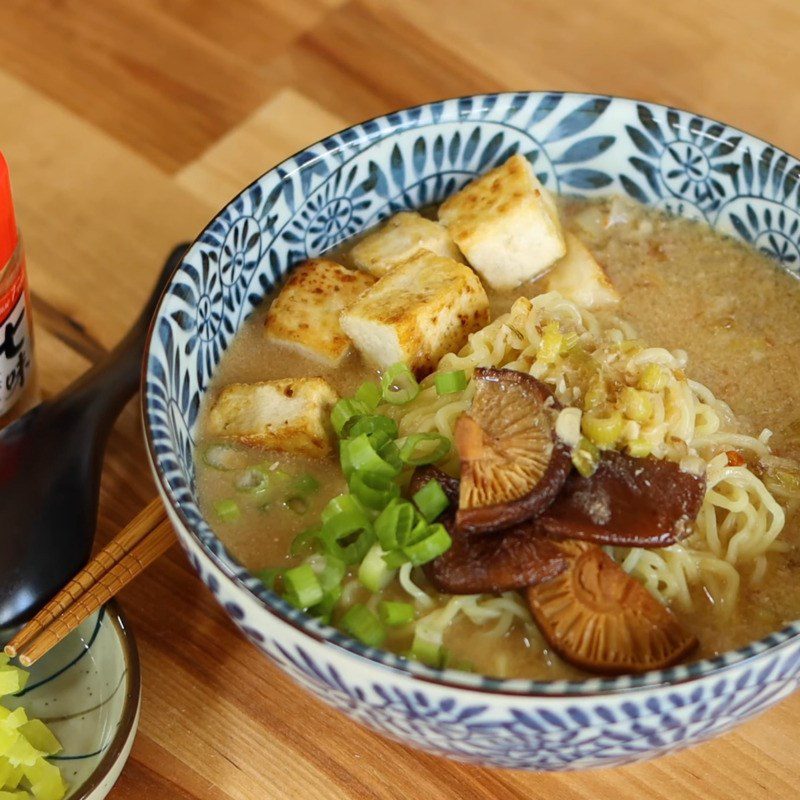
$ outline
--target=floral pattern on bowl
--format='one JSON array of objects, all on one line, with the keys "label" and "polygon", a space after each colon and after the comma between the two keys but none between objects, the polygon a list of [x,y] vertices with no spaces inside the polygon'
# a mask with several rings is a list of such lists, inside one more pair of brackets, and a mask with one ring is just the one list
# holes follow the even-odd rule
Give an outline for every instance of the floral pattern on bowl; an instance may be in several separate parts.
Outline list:
[{"label": "floral pattern on bowl", "polygon": [[293,609],[243,569],[219,541],[198,510],[194,487],[193,438],[202,396],[225,349],[249,313],[297,261],[318,254],[397,211],[440,201],[478,174],[520,151],[531,161],[541,181],[552,191],[585,195],[620,193],[684,216],[698,218],[769,253],[790,270],[800,269],[800,163],[768,144],[712,120],[675,109],[623,99],[578,94],[522,93],[468,97],[428,104],[365,122],[313,145],[274,168],[241,192],[201,233],[172,280],[154,320],[147,356],[144,413],[152,465],[180,540],[198,574],[249,639],[314,694],[372,728],[408,744],[462,760],[496,766],[546,770],[609,766],[661,754],[716,735],[780,700],[797,687],[800,670],[800,622],[744,648],[712,659],[642,675],[579,682],[502,680],[428,668],[386,652],[370,649]]}]

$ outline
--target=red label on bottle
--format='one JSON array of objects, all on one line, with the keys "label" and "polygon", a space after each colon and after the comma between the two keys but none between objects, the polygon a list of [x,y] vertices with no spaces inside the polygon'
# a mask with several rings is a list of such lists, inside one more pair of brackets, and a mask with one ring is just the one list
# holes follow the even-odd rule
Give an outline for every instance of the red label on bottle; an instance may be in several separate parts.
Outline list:
[{"label": "red label on bottle", "polygon": [[32,363],[32,350],[30,330],[30,315],[28,310],[25,267],[23,263],[12,285],[0,298],[0,416],[11,409],[26,387]]}]

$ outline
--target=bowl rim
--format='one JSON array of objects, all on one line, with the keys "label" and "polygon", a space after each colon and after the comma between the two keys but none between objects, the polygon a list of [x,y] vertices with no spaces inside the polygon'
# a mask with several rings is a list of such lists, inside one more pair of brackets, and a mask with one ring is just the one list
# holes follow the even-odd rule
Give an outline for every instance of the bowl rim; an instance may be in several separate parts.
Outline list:
[{"label": "bowl rim", "polygon": [[[236,193],[212,217],[193,239],[191,245],[166,282],[148,327],[141,369],[141,407],[146,450],[160,495],[187,536],[222,574],[260,608],[276,617],[313,641],[356,659],[360,664],[449,689],[462,690],[497,696],[539,698],[594,698],[644,690],[651,690],[699,681],[747,664],[768,654],[773,655],[800,639],[800,618],[744,646],[693,662],[637,674],[572,680],[543,680],[492,678],[447,668],[435,669],[407,659],[386,650],[368,647],[331,626],[323,624],[287,603],[279,595],[265,587],[248,586],[240,573],[249,574],[208,526],[225,559],[212,550],[198,534],[159,466],[148,409],[147,390],[154,331],[174,279],[201,239],[237,200],[271,174],[279,170],[290,175],[297,167],[296,158],[314,150],[312,161],[329,158],[335,150],[325,146],[330,142],[340,148],[343,142],[334,142],[344,133],[356,134],[356,142],[370,142],[374,137],[368,128],[382,124],[381,134],[413,129],[417,122],[405,122],[398,117],[435,106],[458,105],[461,101],[492,102],[503,99],[553,96],[614,101],[628,105],[641,105],[665,111],[672,110],[721,126],[725,133],[742,136],[740,145],[770,148],[797,163],[797,159],[782,148],[717,119],[677,106],[618,95],[557,90],[524,90],[461,95],[400,108],[351,125],[307,145],[265,171]],[[462,119],[458,114],[452,119],[442,116],[436,124]]]}]

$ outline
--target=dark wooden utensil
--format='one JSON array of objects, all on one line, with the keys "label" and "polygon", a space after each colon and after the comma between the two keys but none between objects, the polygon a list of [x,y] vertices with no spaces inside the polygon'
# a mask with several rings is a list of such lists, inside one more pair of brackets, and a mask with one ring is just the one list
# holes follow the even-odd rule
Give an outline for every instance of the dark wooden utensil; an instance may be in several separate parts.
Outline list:
[{"label": "dark wooden utensil", "polygon": [[141,363],[149,323],[164,287],[189,246],[182,243],[171,252],[145,309],[127,335],[105,359],[75,381],[62,394],[36,407],[0,433],[0,630],[17,626],[32,616],[88,562],[94,540],[102,462],[106,441],[116,417],[139,387]]}]

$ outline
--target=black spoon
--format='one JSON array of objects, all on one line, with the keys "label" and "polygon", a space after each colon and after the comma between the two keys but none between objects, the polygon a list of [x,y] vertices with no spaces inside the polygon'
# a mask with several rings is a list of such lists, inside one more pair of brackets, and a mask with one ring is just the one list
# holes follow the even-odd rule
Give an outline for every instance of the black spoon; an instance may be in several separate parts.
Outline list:
[{"label": "black spoon", "polygon": [[55,398],[39,405],[0,433],[0,629],[15,627],[30,618],[87,563],[95,535],[101,469],[106,441],[117,415],[139,388],[141,363],[149,323],[164,287],[189,246],[182,243],[171,252],[145,309],[122,341],[102,362],[96,365]]}]

